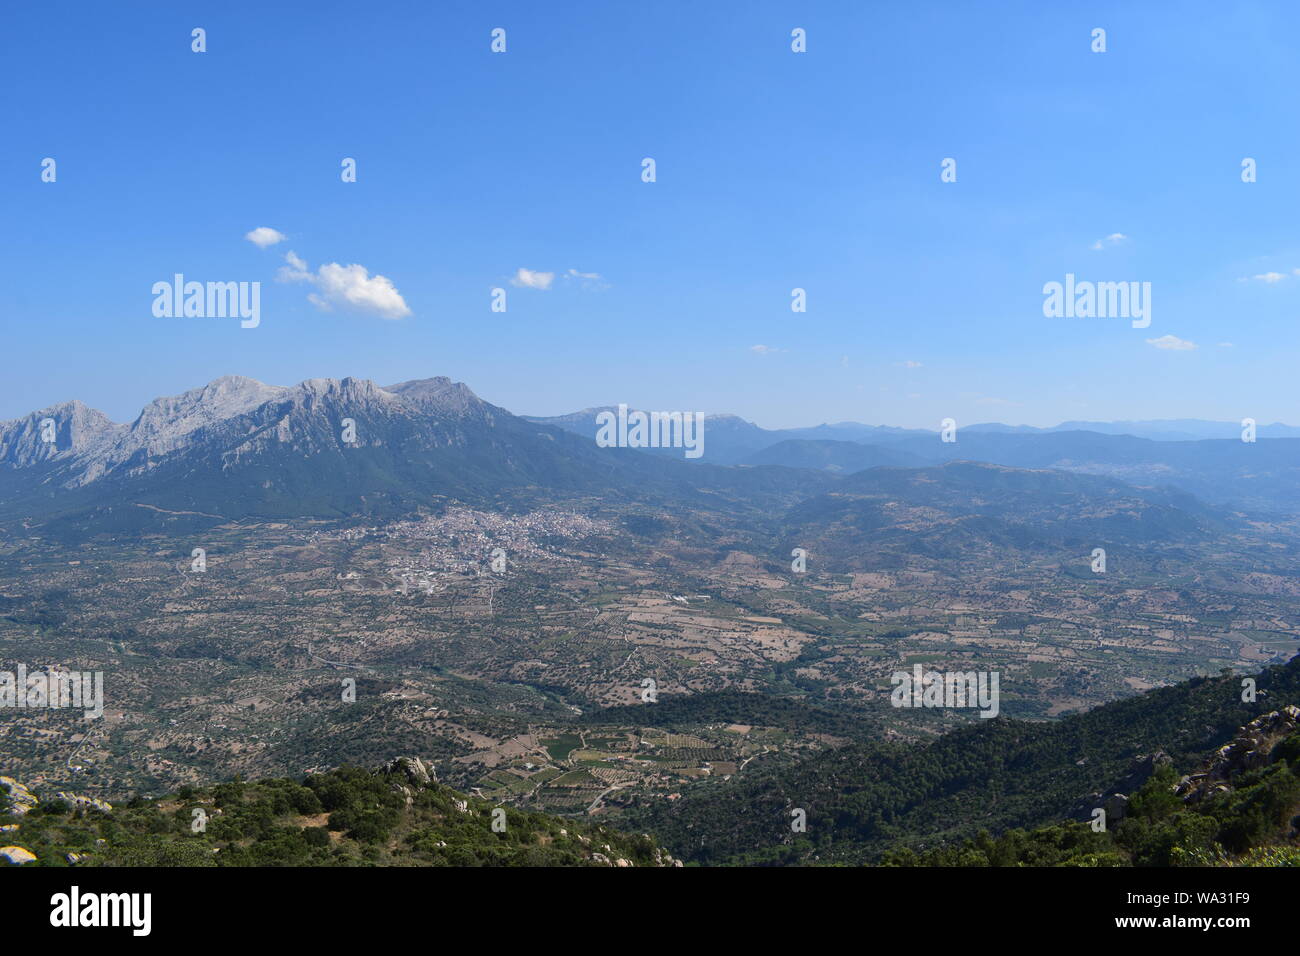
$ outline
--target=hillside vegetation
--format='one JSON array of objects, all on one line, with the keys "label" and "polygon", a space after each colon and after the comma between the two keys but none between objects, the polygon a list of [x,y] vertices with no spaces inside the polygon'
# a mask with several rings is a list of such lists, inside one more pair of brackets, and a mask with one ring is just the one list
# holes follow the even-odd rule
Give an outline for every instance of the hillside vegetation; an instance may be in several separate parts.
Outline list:
[{"label": "hillside vegetation", "polygon": [[[1241,677],[1204,677],[1146,693],[1055,722],[1024,722],[1000,717],[954,731],[924,745],[889,742],[856,743],[796,764],[760,768],[752,775],[699,788],[670,807],[647,804],[632,816],[637,827],[652,832],[676,854],[696,863],[780,865],[835,862],[868,863],[909,850],[921,854],[990,833],[1045,826],[1067,818],[1083,820],[1112,793],[1135,782],[1135,769],[1153,772],[1161,765],[1148,757],[1162,752],[1176,768],[1191,769],[1207,760],[1256,717],[1300,699],[1299,657],[1258,674],[1259,700],[1243,703]],[[1258,770],[1273,788],[1285,781],[1277,768]],[[793,811],[806,813],[806,832],[792,831]]]},{"label": "hillside vegetation", "polygon": [[1172,761],[1163,762],[1131,798],[1109,804],[1122,812],[1117,826],[1067,822],[1026,832],[1017,828],[994,839],[986,832],[959,845],[919,853],[905,848],[885,854],[885,864],[911,866],[1196,866],[1212,865],[1300,866],[1300,709],[1292,706],[1253,721],[1205,767],[1179,779]]},{"label": "hillside vegetation", "polygon": [[0,816],[0,825],[14,826],[0,840],[37,858],[25,865],[164,866],[671,866],[676,862],[648,837],[495,805],[435,783],[417,758],[400,758],[375,772],[349,766],[297,780],[233,781],[202,789],[189,788],[157,800],[136,798],[124,807],[96,806],[86,800],[53,799],[18,808],[13,784],[0,788],[0,799],[11,805]]}]

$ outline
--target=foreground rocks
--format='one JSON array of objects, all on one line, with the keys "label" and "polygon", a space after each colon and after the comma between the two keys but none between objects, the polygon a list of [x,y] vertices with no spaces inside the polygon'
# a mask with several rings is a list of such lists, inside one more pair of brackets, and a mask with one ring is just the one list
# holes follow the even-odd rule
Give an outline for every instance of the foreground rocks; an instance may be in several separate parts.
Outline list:
[{"label": "foreground rocks", "polygon": [[34,854],[22,847],[16,846],[7,846],[5,847],[0,847],[0,858],[12,865],[20,865],[32,862],[36,862],[37,858]]},{"label": "foreground rocks", "polygon": [[1300,709],[1293,704],[1263,715],[1241,728],[1237,736],[1229,743],[1220,748],[1200,771],[1184,776],[1173,789],[1185,802],[1195,803],[1213,795],[1231,790],[1233,779],[1245,772],[1273,763],[1273,751],[1276,746],[1300,728]]}]

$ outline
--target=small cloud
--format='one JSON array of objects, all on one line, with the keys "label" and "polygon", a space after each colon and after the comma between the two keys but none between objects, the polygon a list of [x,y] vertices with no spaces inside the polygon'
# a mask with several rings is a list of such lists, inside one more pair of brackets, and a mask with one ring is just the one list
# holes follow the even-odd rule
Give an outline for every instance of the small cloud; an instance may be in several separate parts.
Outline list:
[{"label": "small cloud", "polygon": [[1101,250],[1107,245],[1115,245],[1127,241],[1129,237],[1122,233],[1116,232],[1094,242],[1091,247],[1094,250]]},{"label": "small cloud", "polygon": [[1197,345],[1190,341],[1181,339],[1170,334],[1158,338],[1146,339],[1146,343],[1158,349],[1183,351],[1196,349]]},{"label": "small cloud", "polygon": [[535,271],[520,267],[510,282],[516,286],[548,291],[554,281],[555,273]]},{"label": "small cloud", "polygon": [[303,281],[310,278],[309,268],[306,262],[291,249],[284,257],[290,266],[282,267],[277,278],[282,282]]},{"label": "small cloud", "polygon": [[244,238],[263,249],[283,241],[287,238],[284,234],[270,227],[260,226],[246,233]]},{"label": "small cloud", "polygon": [[923,367],[922,362],[911,360],[906,360],[896,364],[900,367],[908,369],[913,369]]},{"label": "small cloud", "polygon": [[589,290],[603,291],[610,288],[599,273],[591,272],[584,272],[571,268],[565,274],[563,278],[567,281],[573,280],[581,283],[582,288]]},{"label": "small cloud", "polygon": [[374,314],[387,319],[396,319],[411,315],[410,309],[390,279],[381,275],[371,276],[366,268],[358,264],[342,265],[338,263],[323,264],[314,275],[305,261],[291,250],[285,256],[287,266],[281,267],[276,279],[283,282],[306,282],[316,287],[316,291],[308,295],[308,300],[322,310],[329,311],[336,307],[351,311]]},{"label": "small cloud", "polygon": [[776,348],[770,346],[759,344],[750,347],[750,351],[760,355],[775,354],[787,351],[782,349]]},{"label": "small cloud", "polygon": [[1262,281],[1268,284],[1274,284],[1285,278],[1284,274],[1276,272],[1267,272],[1250,277],[1257,281]]}]

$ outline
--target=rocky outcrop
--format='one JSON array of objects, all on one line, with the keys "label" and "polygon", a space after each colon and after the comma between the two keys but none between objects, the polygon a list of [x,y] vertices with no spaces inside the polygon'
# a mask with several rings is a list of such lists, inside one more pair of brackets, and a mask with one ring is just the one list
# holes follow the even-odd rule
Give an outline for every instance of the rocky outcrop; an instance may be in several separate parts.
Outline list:
[{"label": "rocky outcrop", "polygon": [[1274,760],[1273,752],[1277,745],[1300,729],[1300,709],[1293,704],[1257,718],[1241,728],[1233,740],[1219,749],[1201,769],[1180,779],[1173,791],[1186,802],[1194,803],[1232,789],[1232,781],[1242,773],[1268,765]]},{"label": "rocky outcrop", "polygon": [[61,791],[55,794],[55,799],[63,801],[75,809],[84,810],[92,810],[104,813],[110,813],[113,806],[107,801],[97,798],[69,793]]},{"label": "rocky outcrop", "polygon": [[1140,754],[1134,757],[1127,773],[1115,786],[1104,792],[1099,791],[1087,795],[1072,808],[1070,815],[1073,820],[1090,821],[1096,808],[1105,809],[1107,825],[1112,826],[1126,815],[1129,796],[1141,788],[1159,767],[1171,763],[1173,759],[1162,750],[1147,754]]},{"label": "rocky outcrop", "polygon": [[1116,793],[1109,796],[1104,802],[1107,824],[1113,825],[1123,819],[1126,815],[1130,797],[1123,793]]},{"label": "rocky outcrop", "polygon": [[437,782],[436,774],[418,757],[404,757],[397,757],[382,767],[382,772],[391,776],[400,776],[413,786],[417,787],[424,787]]},{"label": "rocky outcrop", "polygon": [[21,816],[26,814],[39,804],[39,799],[24,785],[13,778],[6,776],[0,776],[0,786],[7,792],[11,813]]}]

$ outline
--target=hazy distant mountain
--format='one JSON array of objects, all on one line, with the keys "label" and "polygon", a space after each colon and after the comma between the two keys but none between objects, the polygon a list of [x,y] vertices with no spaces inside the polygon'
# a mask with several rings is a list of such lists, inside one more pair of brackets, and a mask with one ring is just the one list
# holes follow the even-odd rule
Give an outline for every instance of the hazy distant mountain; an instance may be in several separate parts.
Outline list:
[{"label": "hazy distant mountain", "polygon": [[[784,429],[766,429],[734,415],[720,414],[706,416],[706,428],[710,438],[716,438],[706,454],[706,460],[724,464],[736,463],[779,442],[790,440],[834,441],[882,444],[898,439],[938,436],[938,429],[913,429],[848,422]],[[1110,435],[1125,435],[1157,441],[1193,441],[1211,439],[1240,440],[1242,430],[1240,422],[1190,419],[1109,422],[1089,421],[1067,421],[1051,427],[981,423],[962,426],[962,432],[1035,435],[1084,431]],[[600,411],[615,410],[613,406],[601,406],[566,415],[547,417],[524,416],[527,420],[552,425],[592,438],[596,435],[595,417]],[[1277,423],[1257,425],[1257,438],[1300,438],[1300,427]]]},{"label": "hazy distant mountain", "polygon": [[[1047,428],[1021,425],[1011,426],[998,423],[985,423],[968,426],[965,430],[971,431],[1036,434],[1064,431],[1088,431],[1116,435],[1127,435],[1158,441],[1191,441],[1207,439],[1240,439],[1242,427],[1240,422],[1221,422],[1193,419],[1100,422],[1096,421],[1071,421]],[[1300,438],[1300,428],[1278,423],[1257,426],[1256,433],[1258,438]]]},{"label": "hazy distant mountain", "polygon": [[870,445],[849,441],[789,439],[767,447],[745,459],[745,464],[762,465],[779,465],[788,467],[811,468],[842,474],[847,474],[880,466],[917,466],[925,463],[925,459],[911,452],[877,445]]},{"label": "hazy distant mountain", "polygon": [[1227,528],[1228,518],[1189,495],[1170,489],[1141,489],[1107,478],[1045,470],[1014,469],[990,464],[960,461],[929,468],[875,468],[852,475],[825,492],[792,507],[784,517],[782,533],[792,545],[813,549],[836,570],[890,567],[904,556],[929,555],[941,561],[994,553],[999,561],[1013,553],[1075,549],[1082,557],[1096,546],[1177,544],[1201,541]]},{"label": "hazy distant mountain", "polygon": [[[705,416],[705,442],[704,455],[697,461],[725,465],[735,464],[744,460],[751,454],[780,440],[779,433],[764,429],[736,416],[723,414]],[[603,412],[617,413],[617,406],[604,406],[587,409],[566,415],[549,417],[523,416],[526,421],[560,428],[594,441],[598,431],[597,416]],[[682,450],[677,448],[645,448],[640,450],[649,454],[682,458]]]},{"label": "hazy distant mountain", "polygon": [[876,426],[850,422],[833,423],[809,427],[784,429],[770,433],[782,439],[848,441],[870,443],[882,443],[896,438],[921,437],[938,433],[923,429],[912,429],[889,426]]},{"label": "hazy distant mountain", "polygon": [[[844,423],[799,429],[767,430],[730,414],[706,417],[705,463],[775,465],[844,474],[880,465],[918,465],[966,459],[1022,468],[1048,468],[1107,476],[1142,486],[1171,485],[1213,502],[1250,511],[1291,513],[1300,501],[1300,428],[1279,424],[1259,426],[1255,443],[1242,442],[1240,423],[1185,420],[1061,424],[1050,429],[989,423],[959,427],[956,443],[941,442],[939,432]],[[536,420],[594,438],[596,408],[570,415]]]},{"label": "hazy distant mountain", "polygon": [[897,439],[888,448],[910,452],[931,463],[954,460],[974,460],[1022,468],[1048,468],[1106,476],[1141,486],[1172,485],[1208,501],[1245,510],[1293,513],[1300,498],[1300,438],[1271,438],[1248,443],[1235,439],[1173,442],[1091,432],[1004,433],[961,429],[955,442],[945,444],[936,437]]},{"label": "hazy distant mountain", "polygon": [[[756,453],[783,442],[798,440],[814,441],[867,442],[883,439],[932,435],[924,430],[865,425],[850,422],[789,429],[765,429],[730,413],[705,416],[705,454],[698,461],[726,465],[745,463],[760,463],[753,458]],[[524,416],[528,421],[555,426],[594,440],[598,430],[595,416],[604,411],[617,412],[616,406],[601,406],[561,416],[543,417]],[[680,457],[680,450],[645,448],[646,453]],[[762,463],[787,465],[792,463],[774,459]]]}]

